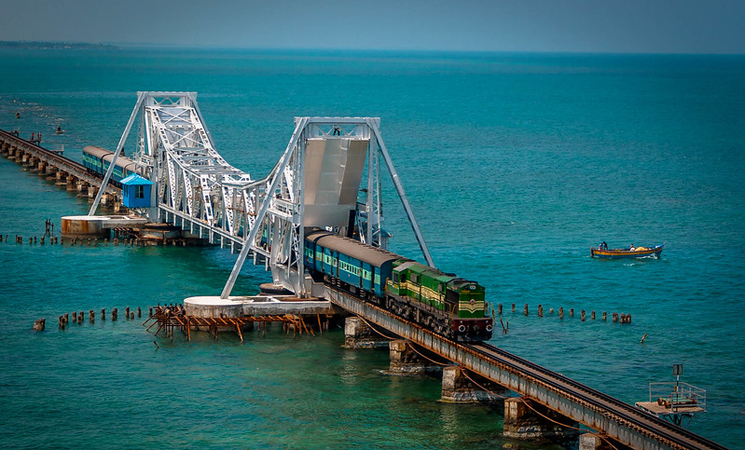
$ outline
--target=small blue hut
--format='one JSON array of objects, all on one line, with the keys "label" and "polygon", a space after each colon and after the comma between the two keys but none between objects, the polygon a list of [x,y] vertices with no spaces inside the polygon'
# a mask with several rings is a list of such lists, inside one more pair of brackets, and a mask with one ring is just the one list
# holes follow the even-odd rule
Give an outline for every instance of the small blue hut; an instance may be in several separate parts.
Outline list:
[{"label": "small blue hut", "polygon": [[149,208],[151,205],[151,191],[153,183],[150,181],[134,173],[121,180],[123,195],[123,205],[128,208]]}]

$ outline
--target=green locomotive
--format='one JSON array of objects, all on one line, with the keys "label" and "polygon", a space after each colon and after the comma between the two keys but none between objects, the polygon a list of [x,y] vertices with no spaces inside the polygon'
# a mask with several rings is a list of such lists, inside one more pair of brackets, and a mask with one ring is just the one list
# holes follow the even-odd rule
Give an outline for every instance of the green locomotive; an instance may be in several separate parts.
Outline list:
[{"label": "green locomotive", "polygon": [[308,230],[305,237],[305,265],[313,277],[348,291],[362,300],[371,303],[450,339],[462,342],[480,342],[491,338],[493,326],[492,319],[485,315],[485,290],[481,285],[438,270],[401,256],[363,243],[322,230]]}]

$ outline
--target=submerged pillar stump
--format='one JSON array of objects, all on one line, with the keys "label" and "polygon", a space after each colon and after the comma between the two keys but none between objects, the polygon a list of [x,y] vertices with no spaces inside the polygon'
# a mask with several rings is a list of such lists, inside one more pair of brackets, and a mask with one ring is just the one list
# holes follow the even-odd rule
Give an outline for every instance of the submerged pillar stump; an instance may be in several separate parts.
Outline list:
[{"label": "submerged pillar stump", "polygon": [[439,372],[441,368],[418,354],[411,346],[411,342],[404,340],[394,340],[389,342],[390,365],[388,373],[400,375],[420,375],[428,373]]},{"label": "submerged pillar stump", "polygon": [[[578,426],[577,422],[534,402],[528,407],[521,398],[509,398],[504,401],[504,426],[503,433],[505,437],[528,440],[568,441],[576,439],[578,432],[575,428]],[[534,412],[539,410],[540,414]]]},{"label": "submerged pillar stump", "polygon": [[35,321],[33,326],[33,330],[40,331],[44,331],[45,329],[45,319],[40,319]]},{"label": "submerged pillar stump", "polygon": [[345,342],[344,347],[349,349],[366,348],[375,348],[388,346],[388,340],[384,338],[373,330],[367,323],[358,317],[347,317],[345,321]]},{"label": "submerged pillar stump", "polygon": [[[494,402],[498,401],[502,399],[501,395],[505,393],[505,388],[481,377],[477,381],[482,387],[478,386],[465,376],[460,367],[455,365],[450,365],[443,368],[441,401],[456,403],[471,403]],[[481,388],[487,388],[488,391]],[[473,379],[476,375],[471,376]]]}]

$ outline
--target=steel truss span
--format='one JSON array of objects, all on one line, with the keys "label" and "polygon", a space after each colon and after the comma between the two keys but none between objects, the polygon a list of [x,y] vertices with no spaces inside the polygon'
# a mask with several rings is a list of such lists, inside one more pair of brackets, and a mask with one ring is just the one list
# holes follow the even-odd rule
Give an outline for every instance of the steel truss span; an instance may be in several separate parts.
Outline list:
[{"label": "steel truss span", "polygon": [[[221,298],[228,298],[247,255],[252,252],[255,263],[263,262],[272,272],[273,281],[302,297],[309,294],[304,278],[303,255],[304,228],[308,226],[325,228],[345,235],[356,229],[360,241],[383,248],[387,248],[387,237],[383,228],[381,176],[384,171],[388,172],[427,263],[435,267],[379,129],[380,118],[362,117],[296,117],[294,131],[278,162],[266,177],[254,180],[248,173],[230,165],[217,151],[193,92],[139,92],[137,102],[115,151],[111,165],[102,182],[105,186],[134,126],[138,124],[134,150],[130,157],[153,184],[150,208],[136,211],[152,221],[172,222],[195,234],[241,252],[222,292]],[[88,214],[94,215],[100,200],[99,195]]]}]

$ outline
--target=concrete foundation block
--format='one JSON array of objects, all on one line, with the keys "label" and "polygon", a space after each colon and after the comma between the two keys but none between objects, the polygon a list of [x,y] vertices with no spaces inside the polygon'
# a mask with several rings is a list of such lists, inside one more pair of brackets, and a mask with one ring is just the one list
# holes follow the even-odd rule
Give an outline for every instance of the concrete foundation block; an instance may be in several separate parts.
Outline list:
[{"label": "concrete foundation block", "polygon": [[459,403],[470,403],[493,402],[502,401],[502,396],[505,392],[504,388],[486,380],[477,380],[480,384],[489,391],[485,390],[475,384],[465,376],[459,366],[451,365],[443,367],[442,383],[441,400],[446,402]]},{"label": "concrete foundation block", "polygon": [[345,342],[344,347],[352,349],[365,348],[371,348],[386,347],[389,345],[389,341],[381,336],[370,328],[367,323],[358,317],[346,317],[345,324]]},{"label": "concrete foundation block", "polygon": [[437,373],[441,371],[442,367],[423,357],[412,348],[410,342],[403,340],[394,340],[389,342],[390,365],[388,373],[395,375],[421,375],[429,373]]},{"label": "concrete foundation block", "polygon": [[[504,428],[503,433],[505,437],[527,440],[540,440],[563,441],[575,440],[578,434],[577,423],[568,418],[535,403],[528,407],[521,398],[509,398],[504,401]],[[539,414],[533,410],[539,410]]]}]

